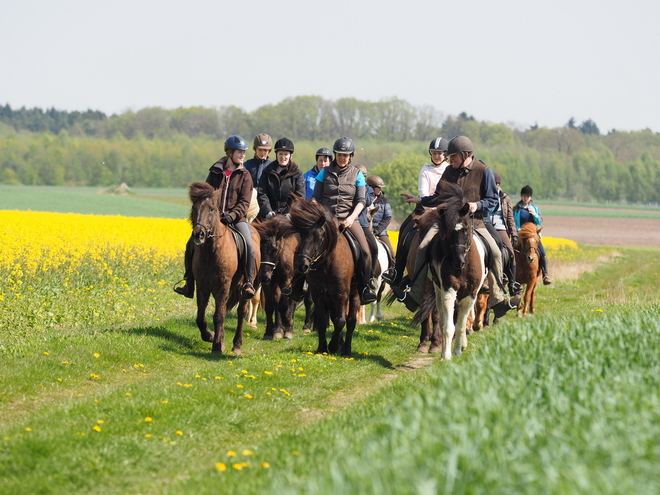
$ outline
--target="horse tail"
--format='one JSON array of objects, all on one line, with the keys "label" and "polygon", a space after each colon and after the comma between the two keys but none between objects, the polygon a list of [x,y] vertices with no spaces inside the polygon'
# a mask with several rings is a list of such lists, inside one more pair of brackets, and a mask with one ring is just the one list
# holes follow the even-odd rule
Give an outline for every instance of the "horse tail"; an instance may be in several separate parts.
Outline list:
[{"label": "horse tail", "polygon": [[416,326],[420,325],[429,318],[436,307],[436,301],[435,290],[431,290],[425,297],[421,305],[415,314],[411,322],[411,326]]}]

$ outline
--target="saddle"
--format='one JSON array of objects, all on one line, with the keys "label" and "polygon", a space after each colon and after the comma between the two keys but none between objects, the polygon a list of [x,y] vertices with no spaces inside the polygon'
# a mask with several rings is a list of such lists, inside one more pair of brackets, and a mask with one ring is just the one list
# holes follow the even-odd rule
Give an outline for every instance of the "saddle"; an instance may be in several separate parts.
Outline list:
[{"label": "saddle", "polygon": [[393,260],[395,257],[395,255],[393,251],[386,243],[382,241],[378,238],[376,238],[377,242],[383,246],[388,254],[388,259]]},{"label": "saddle", "polygon": [[233,236],[237,249],[239,263],[239,267],[247,267],[247,243],[243,235],[231,224],[227,225]]},{"label": "saddle", "polygon": [[359,266],[359,260],[361,256],[362,252],[360,245],[357,239],[347,227],[342,232],[347,241],[351,251],[353,258],[354,266]]},{"label": "saddle", "polygon": [[[493,265],[491,265],[493,254],[489,243],[480,232],[473,228],[473,236],[477,237],[481,240],[485,250],[485,264],[487,268]],[[504,250],[507,251],[509,250]]]}]

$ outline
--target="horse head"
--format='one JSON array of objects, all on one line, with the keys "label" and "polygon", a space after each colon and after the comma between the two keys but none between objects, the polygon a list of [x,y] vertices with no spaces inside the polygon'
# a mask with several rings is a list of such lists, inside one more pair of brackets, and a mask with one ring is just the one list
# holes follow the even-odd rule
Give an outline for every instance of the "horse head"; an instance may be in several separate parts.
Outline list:
[{"label": "horse head", "polygon": [[282,252],[282,246],[284,238],[288,234],[291,229],[291,223],[284,215],[277,215],[265,221],[252,224],[260,234],[261,264],[259,274],[260,281],[264,285],[270,284],[273,278],[273,274],[279,263]]},{"label": "horse head", "polygon": [[289,212],[293,230],[300,234],[301,239],[298,249],[295,264],[295,270],[303,274],[308,272],[316,262],[322,259],[325,254],[333,251],[336,245],[339,233],[336,221],[330,214],[325,207],[314,201],[296,200],[292,202]]},{"label": "horse head", "polygon": [[443,241],[443,252],[451,254],[452,266],[459,271],[465,264],[467,255],[472,244],[473,225],[470,216],[469,205],[461,188],[456,184],[441,180],[439,184],[438,199],[440,203],[437,207],[440,231]]},{"label": "horse head", "polygon": [[538,227],[531,222],[524,225],[519,232],[520,246],[521,252],[525,255],[526,259],[529,263],[534,263],[538,255],[539,234],[543,227]]},{"label": "horse head", "polygon": [[222,229],[220,219],[218,204],[218,191],[215,191],[212,186],[205,182],[195,182],[190,185],[189,195],[192,203],[190,218],[193,229],[193,242],[197,245],[201,245],[215,236],[214,231],[218,232]]}]

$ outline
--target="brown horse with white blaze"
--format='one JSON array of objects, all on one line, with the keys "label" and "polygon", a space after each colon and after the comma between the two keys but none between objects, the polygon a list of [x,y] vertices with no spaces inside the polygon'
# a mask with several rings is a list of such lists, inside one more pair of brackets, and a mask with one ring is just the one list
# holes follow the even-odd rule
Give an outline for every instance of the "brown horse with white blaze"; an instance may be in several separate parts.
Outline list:
[{"label": "brown horse with white blaze", "polygon": [[[360,306],[360,300],[356,281],[354,275],[355,270],[352,252],[346,238],[340,234],[336,218],[323,206],[318,203],[304,200],[299,200],[292,203],[289,211],[293,230],[300,234],[300,244],[298,248],[295,264],[296,271],[305,274],[315,307],[315,327],[318,333],[319,344],[316,353],[340,353],[348,358],[351,354],[352,338]],[[326,340],[326,331],[328,324],[328,315],[332,320],[334,328],[329,346]],[[346,335],[345,340],[342,333],[346,326]]]},{"label": "brown horse with white blaze", "polygon": [[[244,279],[244,270],[239,260],[238,248],[229,227],[221,222],[218,201],[220,190],[215,190],[207,182],[195,182],[190,185],[189,195],[192,203],[190,218],[193,228],[193,240],[195,245],[193,256],[193,271],[197,288],[197,315],[196,322],[201,333],[201,338],[205,341],[213,343],[212,352],[221,353],[225,351],[224,338],[224,325],[226,313],[238,303],[238,321],[232,351],[237,355],[241,354],[243,324],[247,310],[247,299],[241,295]],[[209,331],[206,320],[206,309],[212,293],[215,301],[214,332]],[[259,246],[259,235],[250,225],[253,246]],[[260,256],[258,248],[255,252],[256,267],[259,265]]]},{"label": "brown horse with white blaze", "polygon": [[542,274],[538,249],[540,236],[539,235],[542,229],[531,222],[524,224],[518,234],[519,239],[517,247],[515,251],[517,271],[516,272],[516,281],[525,286],[523,299],[518,307],[518,313],[526,316],[531,312],[533,315],[535,311],[535,295],[538,276]]}]

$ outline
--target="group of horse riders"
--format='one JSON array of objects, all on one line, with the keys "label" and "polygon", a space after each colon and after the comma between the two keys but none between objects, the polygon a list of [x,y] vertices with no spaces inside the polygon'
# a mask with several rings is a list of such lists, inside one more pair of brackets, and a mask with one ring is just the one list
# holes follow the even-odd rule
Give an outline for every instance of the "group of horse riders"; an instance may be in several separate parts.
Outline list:
[{"label": "group of horse riders", "polygon": [[[339,222],[341,230],[349,230],[361,249],[357,261],[357,281],[362,304],[376,301],[376,287],[373,275],[377,258],[377,243],[369,227],[360,222],[361,213],[364,220],[367,207],[372,205],[375,192],[380,196],[379,205],[374,208],[384,210],[377,218],[380,225],[378,233],[386,235],[386,227],[391,217],[391,210],[382,192],[383,182],[379,177],[368,177],[372,186],[367,186],[367,176],[351,164],[355,151],[355,144],[351,139],[343,137],[335,141],[332,152],[327,148],[317,150],[315,166],[304,175],[292,158],[295,146],[289,138],[282,138],[275,142],[276,161],[272,162],[267,158],[273,147],[271,138],[266,134],[260,134],[255,137],[253,146],[255,157],[245,162],[248,145],[241,136],[230,136],[225,142],[225,156],[212,165],[206,181],[216,189],[221,189],[219,208],[222,222],[234,226],[247,241],[247,258],[243,296],[251,298],[254,294],[254,253],[248,229],[248,210],[255,194],[258,207],[257,219],[265,220],[279,214],[287,214],[289,202],[292,195],[316,201],[326,207]],[[190,239],[186,245],[184,285],[173,290],[191,299],[194,294],[194,278],[192,270],[193,243]],[[295,298],[301,290],[304,278],[300,276],[284,293]],[[368,189],[371,197],[367,203]]]},{"label": "group of horse riders", "polygon": [[[254,217],[265,220],[279,214],[287,214],[291,195],[315,201],[326,207],[339,222],[340,229],[350,231],[362,250],[356,265],[357,281],[361,302],[366,304],[377,300],[374,277],[377,252],[375,237],[365,218],[366,208],[374,202],[377,215],[373,227],[379,237],[386,236],[386,228],[391,218],[391,209],[382,192],[383,180],[375,175],[367,178],[353,162],[355,143],[346,136],[336,140],[331,151],[321,147],[316,154],[316,165],[304,174],[293,160],[294,144],[289,138],[282,138],[275,142],[276,161],[272,162],[267,158],[273,147],[269,134],[258,134],[253,142],[254,158],[245,161],[248,144],[242,137],[234,135],[226,139],[224,147],[226,155],[211,166],[206,182],[221,192],[218,206],[222,222],[237,229],[246,241],[247,258],[242,295],[248,298],[254,297],[255,258],[248,223]],[[401,225],[396,255],[383,275],[397,297],[412,312],[422,303],[427,277],[426,251],[438,228],[431,228],[419,245],[414,272],[408,275],[407,284],[400,286],[407,256],[406,241],[414,227],[413,219],[425,209],[437,207],[436,194],[441,179],[458,184],[465,194],[475,229],[489,246],[492,253],[488,279],[490,291],[489,306],[501,314],[516,306],[521,288],[515,281],[515,263],[513,253],[517,238],[516,233],[527,221],[541,225],[542,218],[538,209],[532,202],[532,188],[526,185],[521,192],[521,201],[512,208],[508,197],[499,188],[501,178],[475,156],[472,141],[464,136],[457,136],[449,141],[443,138],[434,139],[429,146],[431,164],[425,164],[419,176],[419,195],[403,194],[407,203],[416,203],[418,208]],[[176,292],[190,298],[194,296],[194,278],[192,270],[193,239],[186,244],[184,286],[174,288]],[[300,277],[282,292],[295,298],[301,292],[305,277]],[[540,244],[541,263],[544,284],[550,284],[544,250]],[[503,263],[501,254],[504,249],[510,250],[507,263]],[[508,281],[508,297],[503,279],[503,273]]]},{"label": "group of horse riders", "polygon": [[[421,215],[426,208],[436,208],[441,179],[459,185],[466,196],[475,230],[487,244],[491,252],[488,278],[489,294],[489,306],[500,315],[517,306],[522,288],[516,281],[514,248],[517,241],[517,233],[525,223],[530,222],[540,225],[542,218],[536,206],[531,203],[532,191],[530,186],[523,187],[520,202],[512,209],[509,197],[500,189],[501,177],[474,156],[474,145],[467,136],[458,136],[448,141],[443,138],[436,138],[428,145],[432,164],[425,164],[420,173],[419,182],[419,196],[404,193],[405,202],[418,204],[416,210],[402,223],[396,255],[395,271],[384,275],[397,298],[411,311],[416,311],[423,299],[428,272],[426,251],[432,239],[438,232],[437,226],[432,227],[419,244],[413,273],[409,274],[408,283],[401,287],[403,271],[408,254],[407,245],[414,228],[414,217]],[[544,285],[551,283],[548,273],[545,252],[540,244],[541,263]],[[505,289],[504,275],[507,281]]]}]

